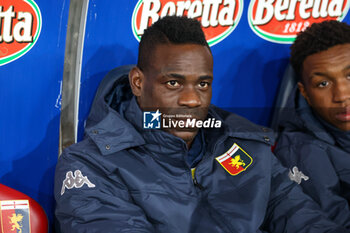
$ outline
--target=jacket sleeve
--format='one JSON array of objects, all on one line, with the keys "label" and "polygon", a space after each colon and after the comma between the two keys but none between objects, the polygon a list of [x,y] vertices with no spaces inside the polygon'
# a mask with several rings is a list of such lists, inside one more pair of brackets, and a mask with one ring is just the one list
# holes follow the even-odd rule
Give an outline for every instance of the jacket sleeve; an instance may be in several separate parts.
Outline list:
[{"label": "jacket sleeve", "polygon": [[304,192],[320,205],[322,209],[327,215],[330,218],[335,222],[349,229],[350,229],[350,216],[349,203],[341,194],[339,177],[334,169],[332,161],[330,161],[326,151],[316,145],[310,144],[294,144],[292,145],[277,147],[275,152],[276,156],[280,159],[283,165],[291,169],[295,166],[307,176],[310,178],[306,181],[303,180],[300,184],[302,187]]},{"label": "jacket sleeve", "polygon": [[343,232],[347,232],[346,229],[338,225],[327,218],[316,203],[309,197],[303,193],[300,187],[289,179],[287,171],[273,155],[271,155],[272,164],[271,187],[271,191],[269,199],[267,212],[264,226],[267,231],[276,233],[283,232],[304,233]]},{"label": "jacket sleeve", "polygon": [[102,166],[96,166],[85,160],[80,156],[76,157],[68,152],[64,152],[60,157],[56,169],[55,180],[56,218],[59,224],[60,231],[63,233],[83,233],[81,232],[98,233],[120,232],[145,233],[154,232],[153,226],[147,219],[144,212],[139,206],[135,205],[126,187],[121,179],[113,178],[108,177]]}]

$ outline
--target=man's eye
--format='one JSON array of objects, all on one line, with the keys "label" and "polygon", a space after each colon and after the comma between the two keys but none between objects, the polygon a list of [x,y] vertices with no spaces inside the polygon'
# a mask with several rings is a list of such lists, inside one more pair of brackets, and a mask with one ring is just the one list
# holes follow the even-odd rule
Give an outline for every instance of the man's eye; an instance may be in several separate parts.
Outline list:
[{"label": "man's eye", "polygon": [[205,81],[201,82],[200,81],[199,86],[202,88],[206,88],[210,86],[210,83],[208,82],[203,82]]},{"label": "man's eye", "polygon": [[167,85],[174,87],[177,87],[181,85],[177,82],[179,81],[173,80],[171,80],[167,82]]},{"label": "man's eye", "polygon": [[318,82],[317,87],[321,87],[322,88],[328,86],[329,82],[328,84],[328,81],[323,81],[319,83]]},{"label": "man's eye", "polygon": [[348,74],[346,78],[349,80],[350,80],[350,74]]}]

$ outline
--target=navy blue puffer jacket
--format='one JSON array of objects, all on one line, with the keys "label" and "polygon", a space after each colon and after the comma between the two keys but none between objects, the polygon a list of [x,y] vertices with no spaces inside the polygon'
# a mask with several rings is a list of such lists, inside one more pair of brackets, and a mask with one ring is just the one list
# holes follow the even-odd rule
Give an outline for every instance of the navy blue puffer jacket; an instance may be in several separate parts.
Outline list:
[{"label": "navy blue puffer jacket", "polygon": [[[55,185],[55,197],[57,202],[56,215],[62,232],[76,233],[83,232],[121,232],[214,233],[245,232],[249,233],[266,231],[275,233],[288,232],[300,233],[305,232],[345,232],[325,218],[313,201],[302,193],[299,186],[289,180],[287,170],[282,167],[270,150],[273,141],[269,130],[258,126],[236,115],[211,106],[208,115],[223,122],[221,129],[203,129],[207,151],[197,166],[193,177],[185,159],[188,152],[185,141],[161,130],[143,130],[142,125],[142,113],[129,88],[127,75],[121,75],[127,71],[122,68],[113,71],[102,82],[93,105],[87,124],[85,140],[66,149],[59,159],[56,170]],[[222,155],[238,155],[239,152],[242,159],[240,164],[245,167],[233,175],[215,159]],[[234,148],[239,151],[235,154],[231,152]]]},{"label": "navy blue puffer jacket", "polygon": [[[294,95],[291,101],[281,124],[282,132],[279,138],[274,152],[284,165],[291,170],[291,176],[295,178],[299,175],[299,182],[305,192],[315,200],[332,220],[345,227],[350,229],[350,212],[349,208],[350,194],[350,132],[343,132],[327,123],[314,114],[304,98],[300,95],[298,90],[295,90]],[[300,178],[301,172],[305,178]]]}]

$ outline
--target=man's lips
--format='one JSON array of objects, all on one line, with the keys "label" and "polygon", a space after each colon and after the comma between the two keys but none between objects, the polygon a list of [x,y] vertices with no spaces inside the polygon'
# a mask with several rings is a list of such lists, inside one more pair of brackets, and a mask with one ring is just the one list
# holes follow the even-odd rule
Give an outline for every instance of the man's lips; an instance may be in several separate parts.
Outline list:
[{"label": "man's lips", "polygon": [[350,106],[349,106],[345,108],[343,108],[341,112],[336,113],[335,118],[338,120],[343,121],[345,122],[350,121]]}]

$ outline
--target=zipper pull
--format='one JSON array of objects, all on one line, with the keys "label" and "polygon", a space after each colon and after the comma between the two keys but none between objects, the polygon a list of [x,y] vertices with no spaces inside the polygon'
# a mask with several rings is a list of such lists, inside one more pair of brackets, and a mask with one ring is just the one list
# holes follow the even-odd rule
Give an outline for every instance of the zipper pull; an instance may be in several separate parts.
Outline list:
[{"label": "zipper pull", "polygon": [[200,190],[204,190],[205,188],[200,184],[198,182],[196,178],[194,178],[193,181],[194,185],[200,189]]},{"label": "zipper pull", "polygon": [[204,190],[204,187],[200,184],[198,182],[195,176],[195,172],[196,168],[191,168],[192,179],[193,181],[194,186],[195,186],[201,190]]}]

